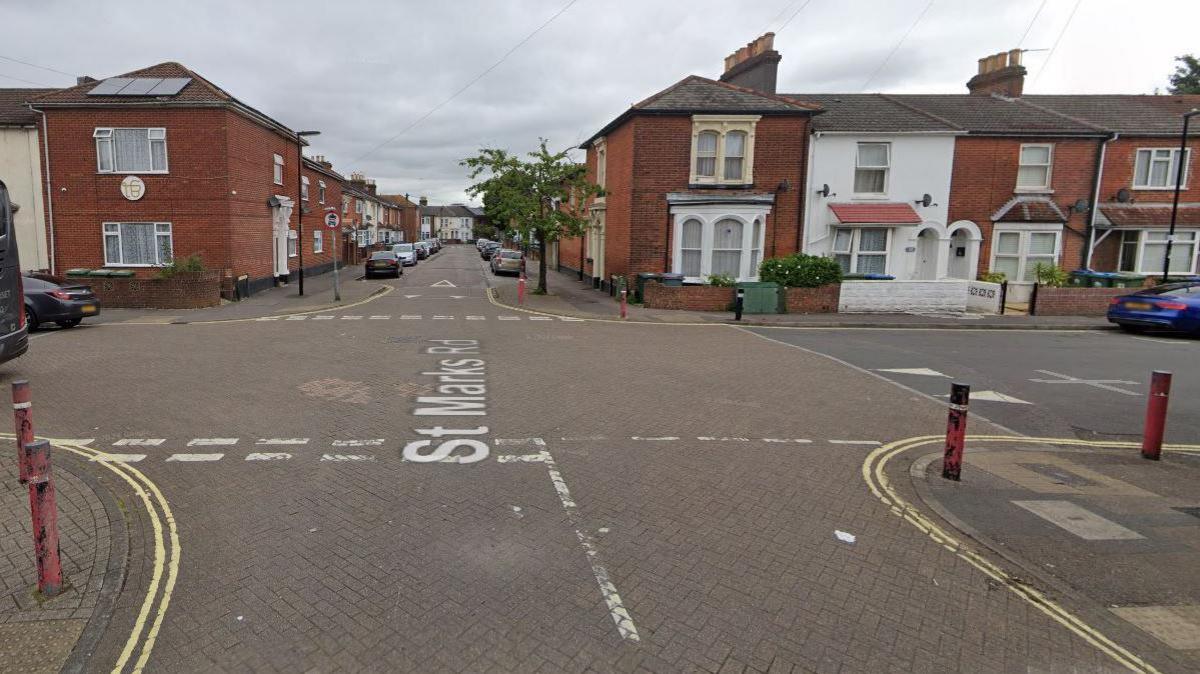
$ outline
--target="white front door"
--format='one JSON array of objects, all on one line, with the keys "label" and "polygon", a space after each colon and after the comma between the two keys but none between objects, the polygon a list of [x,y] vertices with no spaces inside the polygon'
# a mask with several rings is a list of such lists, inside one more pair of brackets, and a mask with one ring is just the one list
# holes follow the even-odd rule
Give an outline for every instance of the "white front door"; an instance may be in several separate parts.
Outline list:
[{"label": "white front door", "polygon": [[917,271],[916,278],[920,280],[934,280],[938,278],[938,265],[939,239],[935,231],[931,229],[925,229],[919,234],[917,242]]},{"label": "white front door", "polygon": [[949,257],[948,276],[952,278],[970,280],[972,276],[970,255],[972,247],[967,230],[960,228],[954,232],[949,241]]},{"label": "white front door", "polygon": [[289,229],[288,224],[294,203],[290,198],[276,195],[279,205],[272,207],[273,235],[272,239],[273,263],[273,274],[277,277],[287,276],[289,272],[288,267],[288,243]]}]

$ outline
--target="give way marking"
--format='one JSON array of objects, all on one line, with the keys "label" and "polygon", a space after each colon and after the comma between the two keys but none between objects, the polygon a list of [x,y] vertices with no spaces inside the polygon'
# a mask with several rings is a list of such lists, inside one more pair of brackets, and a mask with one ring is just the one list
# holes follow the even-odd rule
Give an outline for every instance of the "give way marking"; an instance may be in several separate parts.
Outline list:
[{"label": "give way marking", "polygon": [[451,282],[444,279],[431,285],[430,287],[446,287],[453,288],[458,287]]},{"label": "give way marking", "polygon": [[1035,370],[1038,372],[1058,379],[1048,379],[1032,378],[1028,380],[1035,383],[1058,384],[1079,384],[1086,385],[1131,396],[1139,396],[1139,393],[1114,386],[1112,384],[1138,385],[1139,382],[1125,380],[1081,379],[1068,375],[1046,370]]}]

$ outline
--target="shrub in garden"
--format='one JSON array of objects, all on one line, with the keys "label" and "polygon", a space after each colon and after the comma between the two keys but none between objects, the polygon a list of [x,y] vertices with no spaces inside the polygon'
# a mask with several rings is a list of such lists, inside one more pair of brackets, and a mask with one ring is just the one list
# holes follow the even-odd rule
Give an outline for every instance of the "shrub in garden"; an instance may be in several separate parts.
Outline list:
[{"label": "shrub in garden", "polygon": [[736,282],[734,278],[727,274],[720,274],[718,275],[709,275],[707,278],[707,284],[716,287],[734,287]]},{"label": "shrub in garden", "polygon": [[789,256],[764,260],[760,266],[760,281],[774,282],[786,287],[817,287],[840,282],[842,278],[842,270],[837,261],[831,258],[798,253]]}]

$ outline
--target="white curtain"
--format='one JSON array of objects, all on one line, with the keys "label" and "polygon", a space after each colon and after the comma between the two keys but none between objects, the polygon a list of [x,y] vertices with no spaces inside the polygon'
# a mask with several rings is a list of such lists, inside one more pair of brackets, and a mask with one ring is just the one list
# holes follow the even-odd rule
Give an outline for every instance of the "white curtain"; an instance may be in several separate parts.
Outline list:
[{"label": "white curtain", "polygon": [[742,178],[745,149],[746,133],[736,131],[725,134],[724,180],[738,180]]},{"label": "white curtain", "polygon": [[711,275],[728,275],[736,278],[740,277],[743,234],[743,224],[739,221],[731,219],[725,219],[714,224],[713,246],[711,270]]},{"label": "white curtain", "polygon": [[714,132],[703,132],[699,134],[697,141],[696,174],[700,176],[714,176],[716,167],[717,134]]},{"label": "white curtain", "polygon": [[121,263],[126,264],[156,264],[156,246],[154,225],[150,223],[121,223]]},{"label": "white curtain", "polygon": [[[115,129],[113,133],[115,164],[115,171],[141,171],[150,170],[152,165],[148,138],[146,129]],[[165,166],[165,146],[163,162]]]},{"label": "white curtain", "polygon": [[750,268],[749,273],[752,277],[758,274],[761,257],[761,246],[762,224],[761,220],[756,219],[753,225],[751,248]]},{"label": "white curtain", "polygon": [[687,277],[699,277],[701,273],[702,224],[695,220],[688,220],[682,225],[681,248],[681,272]]}]

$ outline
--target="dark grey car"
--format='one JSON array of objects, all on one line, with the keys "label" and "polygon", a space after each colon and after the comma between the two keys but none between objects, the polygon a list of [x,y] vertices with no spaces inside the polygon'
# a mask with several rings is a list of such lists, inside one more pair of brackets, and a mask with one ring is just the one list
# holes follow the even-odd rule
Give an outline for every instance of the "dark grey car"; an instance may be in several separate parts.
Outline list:
[{"label": "dark grey car", "polygon": [[100,313],[100,303],[89,286],[66,283],[62,284],[27,276],[23,278],[23,284],[26,318],[29,330],[34,330],[43,324],[54,323],[63,328],[71,328],[77,326],[85,317],[96,316]]}]

